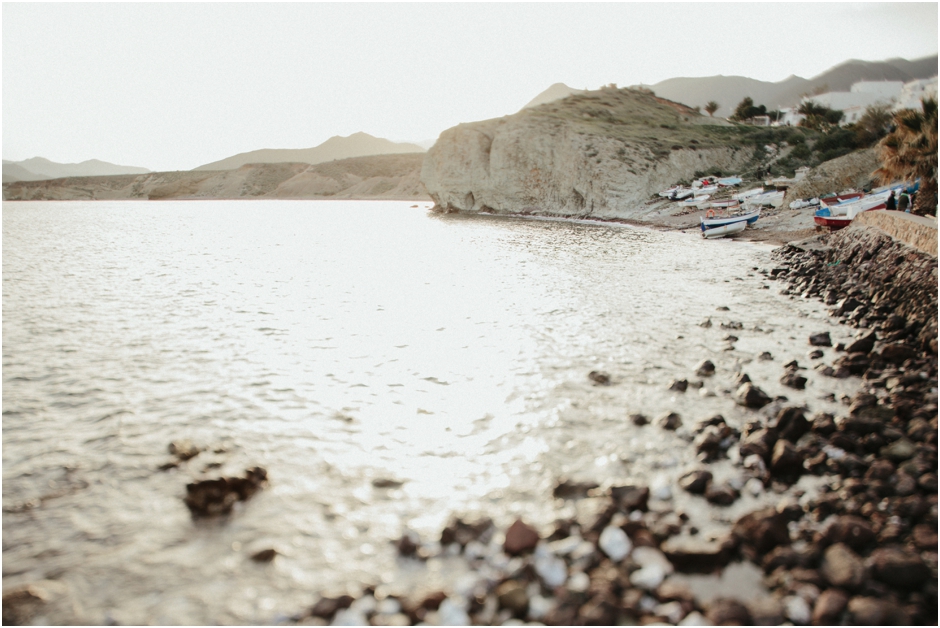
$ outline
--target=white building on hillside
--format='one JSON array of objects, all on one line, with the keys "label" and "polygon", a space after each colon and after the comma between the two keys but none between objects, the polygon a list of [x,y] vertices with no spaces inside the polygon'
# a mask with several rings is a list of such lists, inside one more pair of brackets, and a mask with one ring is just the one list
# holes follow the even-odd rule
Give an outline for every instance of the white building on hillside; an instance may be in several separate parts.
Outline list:
[{"label": "white building on hillside", "polygon": [[938,94],[938,77],[932,77],[934,78],[917,80],[904,84],[893,110],[908,109],[913,109],[920,110],[921,106],[921,99],[925,97],[931,97],[937,100]]},{"label": "white building on hillside", "polygon": [[850,89],[850,93],[869,94],[886,104],[896,100],[901,93],[904,85],[903,81],[861,81],[852,85]]}]

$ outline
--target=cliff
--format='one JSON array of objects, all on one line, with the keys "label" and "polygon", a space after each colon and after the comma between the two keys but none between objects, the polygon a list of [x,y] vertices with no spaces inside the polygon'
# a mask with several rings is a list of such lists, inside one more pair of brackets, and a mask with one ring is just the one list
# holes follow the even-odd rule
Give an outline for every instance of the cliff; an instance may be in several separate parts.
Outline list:
[{"label": "cliff", "polygon": [[380,155],[339,160],[314,165],[299,163],[249,164],[234,170],[165,172],[134,175],[66,178],[40,181],[20,181],[3,185],[4,200],[106,200],[137,199],[141,200],[270,198],[283,199],[320,199],[325,198],[348,199],[423,200],[428,198],[419,181],[420,168],[424,155],[420,154]]},{"label": "cliff", "polygon": [[680,180],[689,180],[698,172],[723,172],[731,175],[754,161],[756,145],[749,140],[756,128],[733,125],[725,121],[704,116],[683,105],[662,99],[642,90],[605,88],[524,110],[507,117],[462,125],[446,130],[426,155],[420,179],[440,211],[478,211],[606,218],[634,218],[642,202]]}]

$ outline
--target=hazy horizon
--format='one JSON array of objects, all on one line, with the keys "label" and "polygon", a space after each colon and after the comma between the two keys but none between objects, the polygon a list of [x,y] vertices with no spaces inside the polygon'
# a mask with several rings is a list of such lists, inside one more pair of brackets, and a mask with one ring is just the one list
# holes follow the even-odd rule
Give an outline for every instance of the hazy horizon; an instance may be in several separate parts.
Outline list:
[{"label": "hazy horizon", "polygon": [[185,170],[243,152],[265,148],[312,148],[331,137],[363,132],[398,142],[429,140],[455,124],[512,114],[554,82],[592,90],[606,84],[652,84],[674,77],[737,75],[775,83],[793,74],[809,79],[846,60],[917,59],[937,53],[937,3],[825,4],[124,4],[3,4],[3,159],[18,161],[37,156],[68,164],[93,159],[154,170]]}]

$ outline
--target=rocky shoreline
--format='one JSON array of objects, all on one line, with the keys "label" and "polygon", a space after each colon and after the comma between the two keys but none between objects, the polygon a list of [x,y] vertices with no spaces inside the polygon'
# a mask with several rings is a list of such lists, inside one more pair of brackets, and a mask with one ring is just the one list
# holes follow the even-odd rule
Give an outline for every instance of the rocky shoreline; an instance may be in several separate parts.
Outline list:
[{"label": "rocky shoreline", "polygon": [[[739,518],[726,535],[701,536],[683,512],[650,508],[650,486],[605,486],[559,480],[550,498],[574,504],[576,515],[557,520],[553,529],[537,530],[520,519],[502,531],[488,518],[454,518],[438,539],[421,539],[408,533],[395,543],[402,560],[440,568],[442,559],[462,559],[478,578],[459,590],[419,589],[401,592],[381,582],[357,594],[325,595],[290,622],[311,625],[498,625],[749,624],[936,625],[937,609],[937,260],[874,229],[857,227],[778,248],[772,255],[778,266],[762,270],[768,278],[787,283],[782,292],[796,298],[820,298],[833,307],[830,313],[860,330],[854,343],[835,347],[838,357],[830,366],[820,362],[814,374],[791,362],[783,383],[799,389],[807,377],[861,377],[865,387],[852,398],[844,398],[845,415],[806,415],[806,408],[784,407],[772,415],[757,412],[739,433],[717,416],[701,421],[693,431],[701,468],[680,478],[678,489],[701,495],[717,507],[737,500],[738,487],[713,483],[707,464],[717,457],[733,457],[750,477],[744,489],[782,493],[804,473],[823,477],[822,491],[808,499],[789,499]],[[745,560],[760,569],[769,595],[739,601],[731,590],[704,602],[673,573],[714,573]],[[772,401],[742,373],[734,399],[741,405],[759,409]],[[807,338],[808,347],[832,345],[826,333]],[[668,415],[654,422],[660,430],[675,424]],[[624,418],[642,426],[649,419],[636,415]],[[701,364],[698,373],[707,378],[708,364]],[[591,372],[591,380],[600,381],[604,373]]]}]

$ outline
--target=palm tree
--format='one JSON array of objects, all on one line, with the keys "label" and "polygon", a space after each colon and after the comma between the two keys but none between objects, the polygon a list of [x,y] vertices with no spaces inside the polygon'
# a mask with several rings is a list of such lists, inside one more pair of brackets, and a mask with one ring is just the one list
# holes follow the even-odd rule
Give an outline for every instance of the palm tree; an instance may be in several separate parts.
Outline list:
[{"label": "palm tree", "polygon": [[713,101],[709,101],[705,107],[706,112],[708,112],[709,116],[713,116],[714,112],[721,106],[717,102]]},{"label": "palm tree", "polygon": [[894,113],[894,130],[879,142],[880,153],[883,165],[877,172],[884,183],[900,180],[911,181],[920,178],[920,186],[913,212],[922,214],[927,213],[935,215],[937,207],[938,125],[937,100],[933,98],[923,98],[922,103],[922,111],[904,110]]}]

